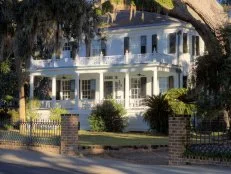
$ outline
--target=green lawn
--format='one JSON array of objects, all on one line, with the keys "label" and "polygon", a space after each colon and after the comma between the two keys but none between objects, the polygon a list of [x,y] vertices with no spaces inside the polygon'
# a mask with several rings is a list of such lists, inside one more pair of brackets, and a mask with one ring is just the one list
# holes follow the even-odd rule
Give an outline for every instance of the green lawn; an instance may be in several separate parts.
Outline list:
[{"label": "green lawn", "polygon": [[168,137],[166,136],[156,136],[150,135],[143,133],[117,133],[99,132],[95,132],[85,131],[81,130],[80,132],[79,130],[79,141],[80,145],[86,145],[84,146],[95,145],[107,145],[118,146],[146,145],[167,145],[168,143]]}]

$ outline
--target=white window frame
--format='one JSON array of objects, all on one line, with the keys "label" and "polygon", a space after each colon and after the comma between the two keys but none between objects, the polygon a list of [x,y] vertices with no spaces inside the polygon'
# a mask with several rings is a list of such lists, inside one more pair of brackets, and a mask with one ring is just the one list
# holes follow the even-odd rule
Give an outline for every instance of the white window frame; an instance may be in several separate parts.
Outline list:
[{"label": "white window frame", "polygon": [[[90,99],[91,97],[91,88],[90,90],[91,86],[90,88],[91,82],[91,80],[81,80],[81,95],[82,99]],[[87,94],[84,94],[85,93]]]},{"label": "white window frame", "polygon": [[61,99],[64,100],[70,100],[71,87],[70,80],[61,80],[61,88],[62,94]]},{"label": "white window frame", "polygon": [[130,88],[131,92],[131,99],[138,99],[142,97],[140,95],[141,91],[141,78],[139,77],[132,77],[131,80],[131,90]]}]

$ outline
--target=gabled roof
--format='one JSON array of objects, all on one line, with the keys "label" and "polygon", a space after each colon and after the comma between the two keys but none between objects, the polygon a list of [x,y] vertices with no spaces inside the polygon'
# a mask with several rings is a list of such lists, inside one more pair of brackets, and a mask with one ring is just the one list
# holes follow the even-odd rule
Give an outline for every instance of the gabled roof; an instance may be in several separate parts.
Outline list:
[{"label": "gabled roof", "polygon": [[[123,11],[119,11],[116,16],[116,20],[109,24],[108,29],[115,30],[113,29],[124,28],[132,28],[148,26],[157,26],[175,24],[187,24],[187,23],[178,19],[170,17],[166,15],[157,14],[157,13],[146,12],[136,11],[135,15],[133,12],[133,16],[131,20],[130,19],[130,12],[129,10],[125,10]],[[142,12],[143,14],[143,20],[142,17]]]}]

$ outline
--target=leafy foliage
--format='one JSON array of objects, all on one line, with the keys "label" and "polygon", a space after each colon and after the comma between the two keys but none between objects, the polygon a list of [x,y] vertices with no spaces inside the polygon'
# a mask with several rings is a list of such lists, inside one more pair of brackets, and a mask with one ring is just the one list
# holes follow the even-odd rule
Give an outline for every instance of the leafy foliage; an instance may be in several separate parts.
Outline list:
[{"label": "leafy foliage", "polygon": [[167,134],[168,132],[168,118],[173,115],[173,112],[170,105],[169,105],[168,101],[165,96],[160,94],[161,95],[155,96],[150,96],[146,101],[146,106],[148,106],[149,107],[144,114],[144,121],[149,124],[151,130],[154,131],[154,130],[158,132]]},{"label": "leafy foliage", "polygon": [[39,109],[41,105],[40,101],[36,99],[31,99],[33,100],[28,100],[26,104],[26,120],[28,120],[28,121],[37,119],[41,116],[40,115],[37,110],[38,109]]},{"label": "leafy foliage", "polygon": [[188,90],[185,88],[175,88],[168,90],[165,95],[165,100],[166,98],[170,106],[174,113],[174,114],[179,115],[191,115],[196,106],[193,104],[189,104],[185,103],[181,100],[182,96],[188,95],[187,94]]},{"label": "leafy foliage", "polygon": [[13,109],[0,109],[0,120],[13,120],[11,121],[15,122],[19,120],[19,114],[17,110]]},{"label": "leafy foliage", "polygon": [[170,10],[174,8],[173,0],[154,0],[162,6],[165,7],[165,8]]},{"label": "leafy foliage", "polygon": [[54,107],[56,108],[52,108],[50,111],[50,120],[57,121],[61,121],[61,115],[64,114],[68,114],[69,113],[66,109],[58,107]]},{"label": "leafy foliage", "polygon": [[96,109],[92,111],[91,115],[89,117],[89,122],[92,130],[102,132],[102,131],[107,132],[122,132],[126,125],[126,117],[123,116],[126,114],[126,111],[122,105],[118,103],[114,100],[105,100],[102,104],[98,104],[96,107]]},{"label": "leafy foliage", "polygon": [[102,13],[103,15],[108,12],[112,13],[113,12],[113,8],[114,8],[110,1],[105,1],[102,5]]}]

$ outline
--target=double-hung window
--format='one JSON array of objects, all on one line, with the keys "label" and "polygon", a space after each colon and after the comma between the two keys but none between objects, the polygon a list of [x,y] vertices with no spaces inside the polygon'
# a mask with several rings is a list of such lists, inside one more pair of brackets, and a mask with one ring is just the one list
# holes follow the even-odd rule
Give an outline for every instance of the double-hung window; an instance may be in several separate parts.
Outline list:
[{"label": "double-hung window", "polygon": [[63,94],[62,99],[65,100],[69,100],[70,99],[71,87],[70,80],[63,80],[62,83],[62,92]]},{"label": "double-hung window", "polygon": [[62,53],[64,58],[71,58],[72,56],[72,48],[70,42],[66,42],[63,47],[63,52]]},{"label": "double-hung window", "polygon": [[146,81],[147,83],[146,77],[138,77],[136,78],[132,78],[131,81],[131,97],[132,99],[145,98],[146,96]]},{"label": "double-hung window", "polygon": [[95,94],[96,84],[96,80],[94,79],[90,80],[82,80],[82,98],[85,99],[95,99]]}]

